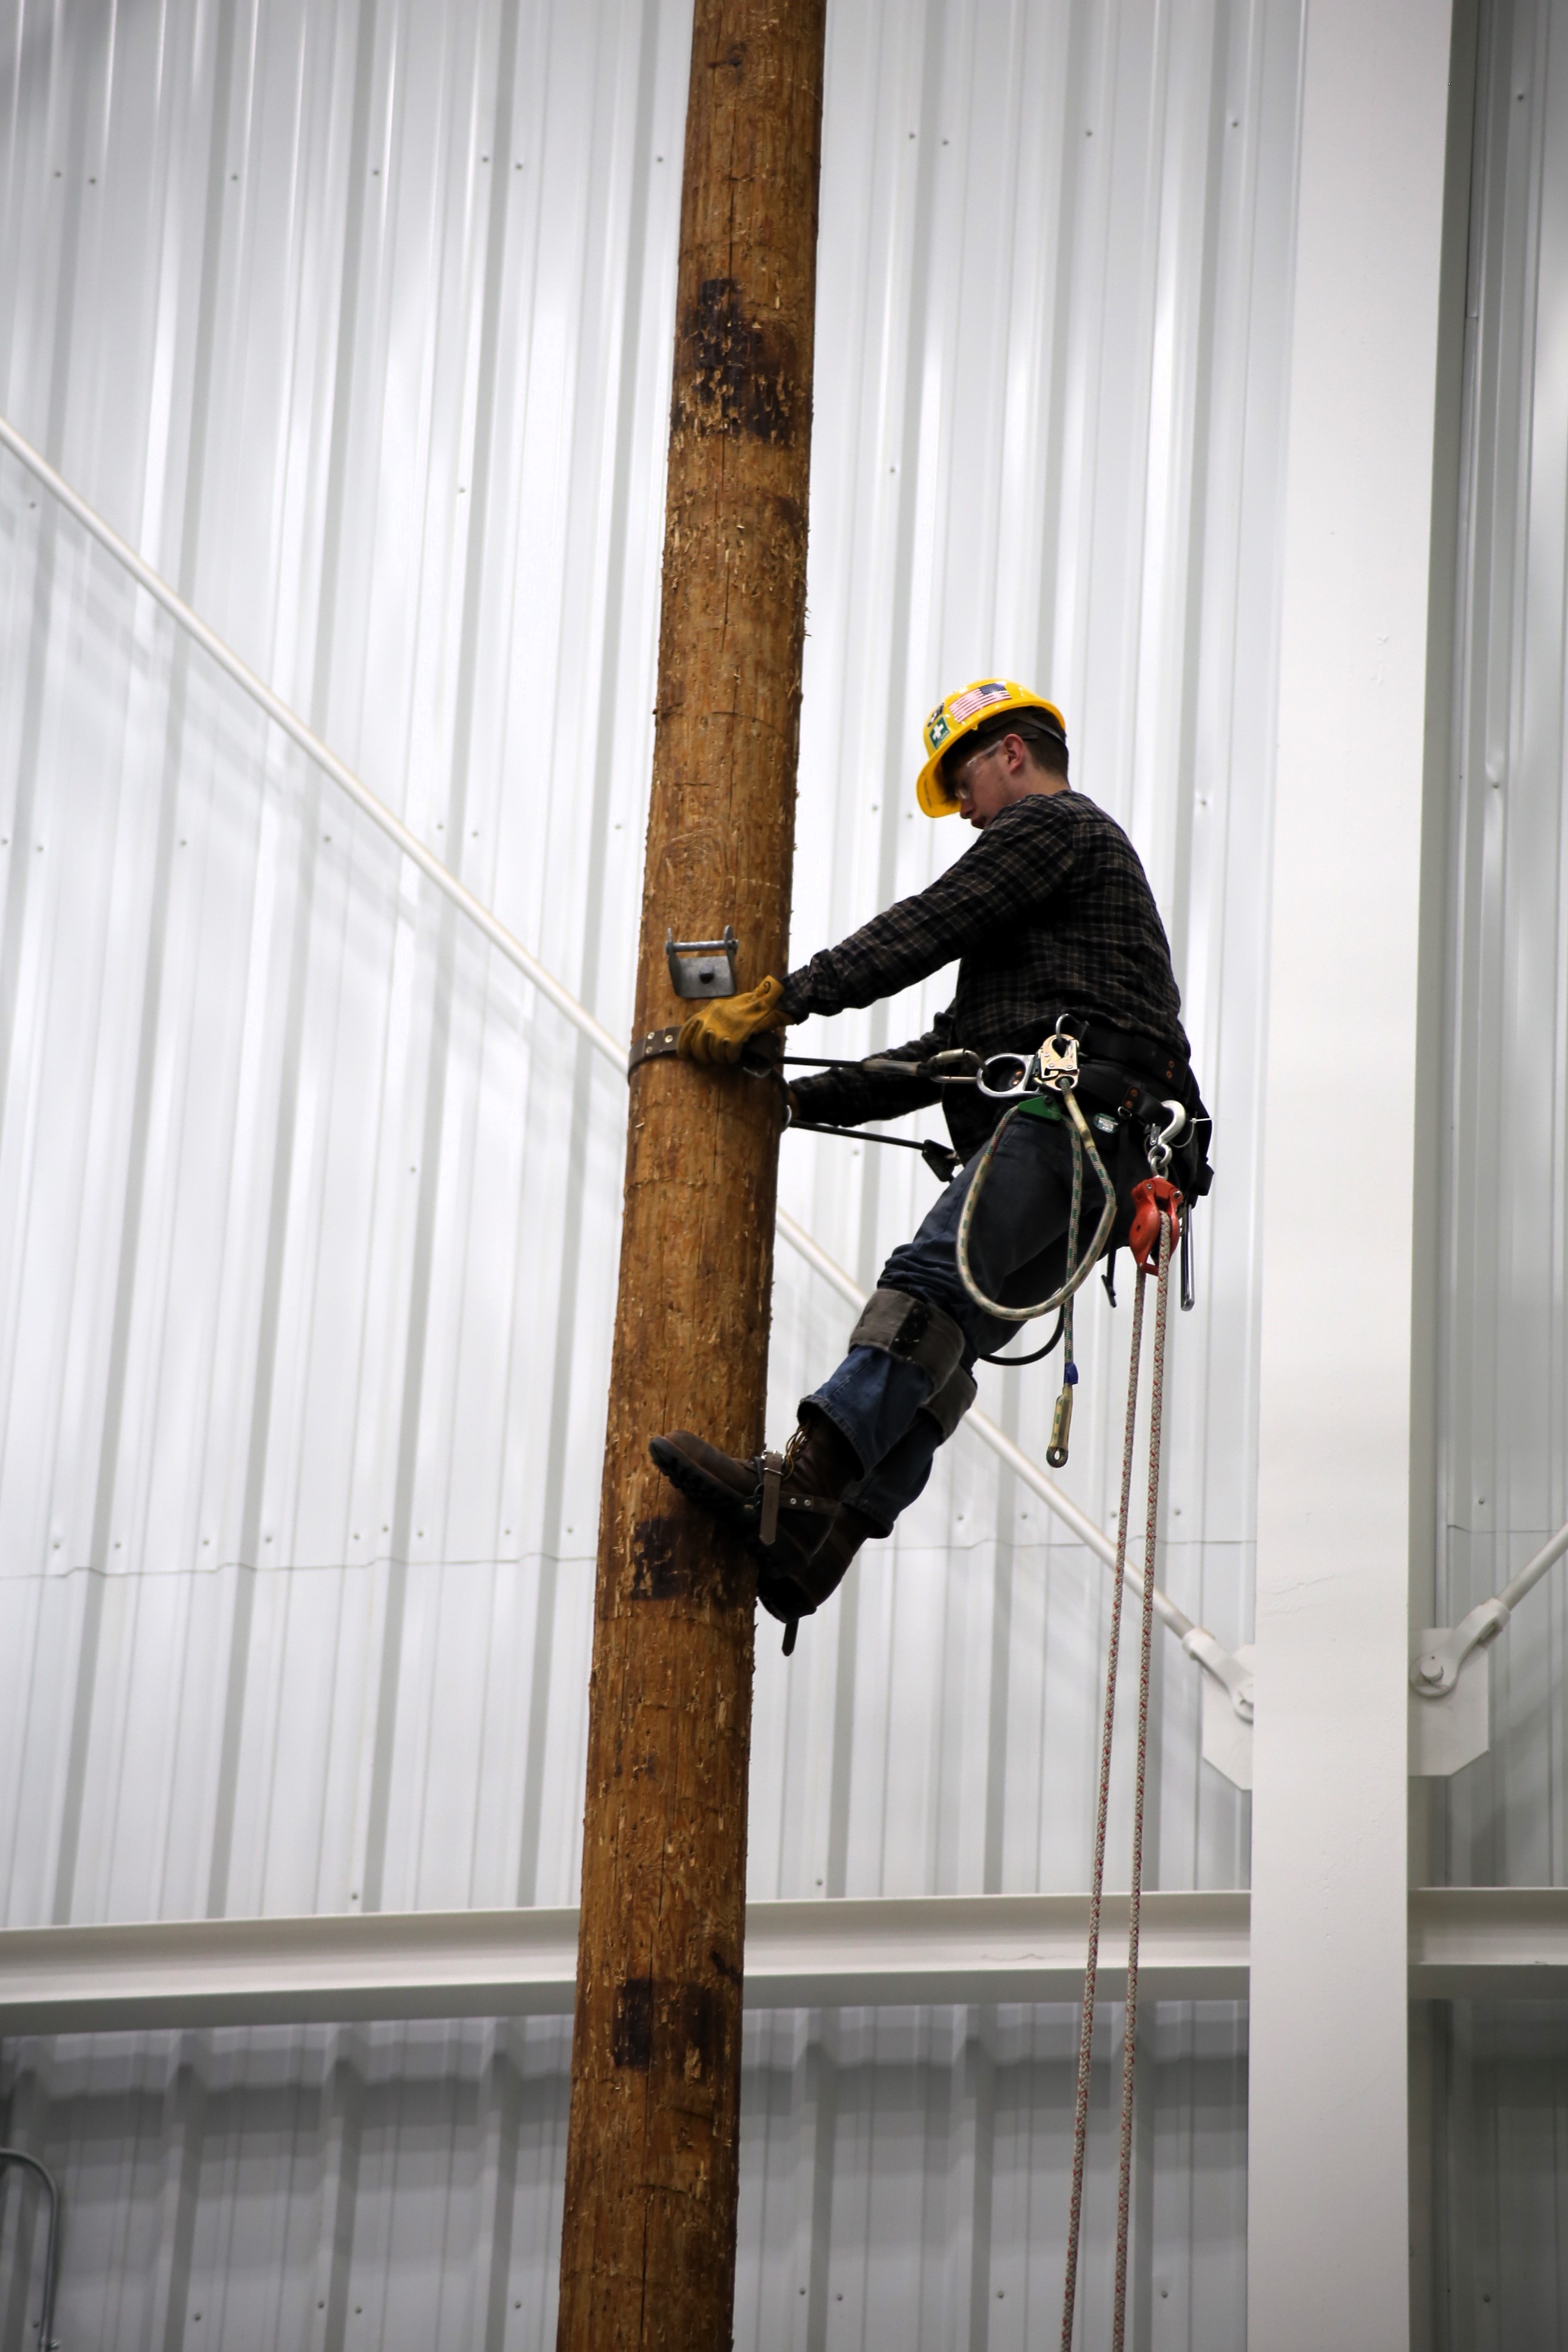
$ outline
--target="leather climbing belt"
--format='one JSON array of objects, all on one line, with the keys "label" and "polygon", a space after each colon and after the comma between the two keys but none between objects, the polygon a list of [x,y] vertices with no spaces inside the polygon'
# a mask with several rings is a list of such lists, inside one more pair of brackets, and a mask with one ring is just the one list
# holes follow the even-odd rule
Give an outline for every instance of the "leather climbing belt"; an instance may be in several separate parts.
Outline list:
[{"label": "leather climbing belt", "polygon": [[1132,1321],[1129,1386],[1096,1812],[1088,1943],[1077,2081],[1071,2188],[1060,2352],[1072,2352],[1087,2142],[1091,2058],[1123,1589],[1131,1514],[1143,1314],[1151,1255],[1156,1261],[1156,1307],[1152,1358],[1126,1997],[1121,2095],[1118,2210],[1112,2334],[1113,2352],[1125,2352],[1140,1922],[1149,1706],[1152,1646],[1155,1545],[1157,1533],[1169,1271],[1172,1251],[1181,1231],[1181,1195],[1162,1173],[1134,1186],[1135,1213],[1129,1244],[1138,1266]]}]

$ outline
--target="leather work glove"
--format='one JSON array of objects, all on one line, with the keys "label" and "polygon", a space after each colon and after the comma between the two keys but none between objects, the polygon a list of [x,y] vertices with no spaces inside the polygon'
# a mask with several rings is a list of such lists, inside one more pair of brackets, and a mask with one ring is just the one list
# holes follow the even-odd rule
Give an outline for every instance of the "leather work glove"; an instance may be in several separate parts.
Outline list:
[{"label": "leather work glove", "polygon": [[748,1041],[756,1034],[786,1025],[782,1008],[783,982],[770,976],[748,992],[731,997],[710,1000],[687,1019],[680,1030],[676,1047],[679,1056],[707,1066],[736,1063]]}]

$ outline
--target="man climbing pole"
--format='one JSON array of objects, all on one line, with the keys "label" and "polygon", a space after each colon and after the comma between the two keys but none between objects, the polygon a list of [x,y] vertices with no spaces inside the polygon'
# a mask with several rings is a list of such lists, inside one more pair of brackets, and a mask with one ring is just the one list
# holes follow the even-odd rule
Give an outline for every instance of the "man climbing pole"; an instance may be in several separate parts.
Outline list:
[{"label": "man climbing pole", "polygon": [[[1189,1200],[1208,1190],[1207,1119],[1192,1073],[1166,935],[1140,859],[1121,825],[1069,782],[1066,723],[1057,707],[1011,681],[988,678],[947,698],[927,717],[917,799],[928,816],[961,813],[981,837],[946,873],[787,976],[704,1005],[681,1029],[678,1051],[695,1064],[734,1064],[764,1032],[885,998],[959,960],[954,998],[926,1034],[863,1066],[830,1067],[787,1088],[792,1119],[841,1127],[893,1117],[941,1100],[962,1165],[911,1240],[891,1253],[838,1368],[799,1406],[799,1425],[781,1457],[735,1458],[688,1430],[654,1437],[649,1451],[663,1475],[700,1507],[745,1529],[759,1564],[758,1600],[790,1628],[829,1597],[867,1539],[884,1537],[926,1485],[934,1454],[974,1401],[973,1362],[995,1356],[1025,1307],[1062,1286],[1082,1161],[1062,1094],[1042,1091],[984,1152],[1008,1105],[975,1083],[975,1071],[1005,1055],[1026,1065],[1058,1032],[1076,1044],[1076,1100],[1097,1131],[1117,1205],[1097,1229],[1111,1251],[1128,1236],[1133,1184],[1150,1174],[1149,1135],[1174,1125],[1180,1137],[1173,1172]],[[968,1221],[964,1205],[983,1172],[987,1190]]]}]

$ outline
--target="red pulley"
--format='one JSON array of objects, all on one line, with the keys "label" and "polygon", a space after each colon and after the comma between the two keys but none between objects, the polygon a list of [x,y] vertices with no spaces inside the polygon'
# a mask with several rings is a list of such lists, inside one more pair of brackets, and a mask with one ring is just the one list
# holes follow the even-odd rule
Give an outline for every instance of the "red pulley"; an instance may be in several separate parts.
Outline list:
[{"label": "red pulley", "polygon": [[1147,1268],[1152,1258],[1158,1268],[1160,1215],[1163,1211],[1171,1219],[1171,1247],[1173,1252],[1181,1233],[1181,1195],[1176,1186],[1165,1177],[1151,1176],[1133,1186],[1131,1196],[1135,1205],[1128,1238],[1128,1246],[1141,1271]]}]

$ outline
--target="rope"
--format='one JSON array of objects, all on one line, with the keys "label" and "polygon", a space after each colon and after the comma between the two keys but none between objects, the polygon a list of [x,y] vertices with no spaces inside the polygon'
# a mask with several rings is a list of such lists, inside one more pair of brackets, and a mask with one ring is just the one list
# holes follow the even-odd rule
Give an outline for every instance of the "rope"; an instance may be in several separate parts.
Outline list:
[{"label": "rope", "polygon": [[1115,1695],[1132,1476],[1136,1404],[1145,1286],[1141,1277],[1136,1288],[1133,1309],[1128,1404],[1123,1455],[1090,1888],[1089,1921],[1075,2109],[1073,2163],[1060,2352],[1071,2352],[1086,2156],[1091,2049],[1107,1829]]},{"label": "rope", "polygon": [[[1087,2146],[1089,2100],[1123,1585],[1125,1580],[1147,1267],[1140,1266],[1134,1298],[1128,1398],[1096,1812],[1089,1930],[1075,2106],[1073,2158],[1060,2352],[1072,2352]],[[1130,1902],[1126,2018],[1123,2040],[1117,2242],[1113,2318],[1113,2352],[1124,2352],[1130,2230],[1132,2106],[1136,2047],[1137,1976],[1152,1625],[1152,1593],[1162,1445],[1163,1371],[1171,1234],[1169,1217],[1162,1213],[1152,1371],[1131,1881]]]},{"label": "rope", "polygon": [[1094,1235],[1082,1259],[1073,1265],[1069,1255],[1069,1270],[1064,1284],[1050,1296],[1028,1307],[1015,1309],[989,1298],[978,1286],[969,1265],[969,1239],[979,1200],[1000,1139],[1026,1107],[1018,1104],[1002,1118],[989,1138],[964,1199],[958,1233],[956,1255],[959,1272],[969,1297],[986,1313],[1008,1322],[1021,1323],[1066,1304],[1089,1277],[1100,1257],[1116,1218],[1117,1202],[1114,1186],[1097,1149],[1092,1132],[1071,1091],[1063,1096],[1071,1123],[1074,1160],[1074,1198],[1079,1198],[1082,1154],[1086,1150],[1103,1194],[1103,1207]]},{"label": "rope", "polygon": [[[1133,1842],[1129,1917],[1129,1947],[1123,2045],[1118,2215],[1112,2352],[1124,2352],[1129,2252],[1134,2078],[1137,2052],[1138,1969],[1149,1713],[1152,1641],[1152,1573],[1155,1554],[1163,1433],[1163,1401],[1172,1220],[1161,1213],[1155,1328],[1151,1386],[1149,1465],[1133,1824]],[[1146,1281],[1146,1269],[1140,1268],[1139,1287]]]}]

